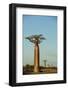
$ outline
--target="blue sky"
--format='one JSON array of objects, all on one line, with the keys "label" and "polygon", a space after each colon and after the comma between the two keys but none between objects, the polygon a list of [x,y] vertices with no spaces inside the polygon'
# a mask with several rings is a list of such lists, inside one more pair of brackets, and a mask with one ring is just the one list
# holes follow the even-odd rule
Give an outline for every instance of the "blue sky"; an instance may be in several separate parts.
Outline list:
[{"label": "blue sky", "polygon": [[33,64],[34,62],[34,44],[33,44],[27,40],[25,38],[26,37],[28,36],[38,34],[36,35],[40,34],[44,34],[43,35],[46,39],[47,40],[43,40],[43,42],[39,45],[40,49],[40,65],[44,65],[44,64],[43,60],[47,60],[47,64],[54,65],[52,66],[57,66],[57,16],[37,16],[33,15],[35,16],[31,15],[24,15],[23,17],[24,21],[23,19],[23,26],[24,36],[24,61],[23,59],[24,65],[27,64]]}]

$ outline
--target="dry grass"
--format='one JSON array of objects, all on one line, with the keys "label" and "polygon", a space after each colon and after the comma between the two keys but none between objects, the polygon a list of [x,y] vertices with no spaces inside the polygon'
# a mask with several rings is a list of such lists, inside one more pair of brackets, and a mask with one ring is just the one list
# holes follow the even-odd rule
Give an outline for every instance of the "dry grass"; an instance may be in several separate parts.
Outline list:
[{"label": "dry grass", "polygon": [[36,73],[33,71],[34,67],[32,64],[32,66],[28,65],[30,66],[24,66],[23,69],[23,74],[25,75],[32,74],[46,74],[57,73],[57,67],[46,67],[40,66],[40,71],[37,73]]}]

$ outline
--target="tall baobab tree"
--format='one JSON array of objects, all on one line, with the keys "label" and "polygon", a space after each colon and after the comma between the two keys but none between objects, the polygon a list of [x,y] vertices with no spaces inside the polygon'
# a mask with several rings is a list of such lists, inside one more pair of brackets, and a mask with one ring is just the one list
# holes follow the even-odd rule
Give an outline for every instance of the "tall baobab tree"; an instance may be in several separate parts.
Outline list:
[{"label": "tall baobab tree", "polygon": [[25,38],[27,39],[31,42],[34,43],[35,47],[34,45],[34,72],[39,72],[40,71],[39,64],[40,64],[39,61],[39,44],[43,41],[41,40],[45,40],[45,39],[42,34],[38,35],[33,35]]}]

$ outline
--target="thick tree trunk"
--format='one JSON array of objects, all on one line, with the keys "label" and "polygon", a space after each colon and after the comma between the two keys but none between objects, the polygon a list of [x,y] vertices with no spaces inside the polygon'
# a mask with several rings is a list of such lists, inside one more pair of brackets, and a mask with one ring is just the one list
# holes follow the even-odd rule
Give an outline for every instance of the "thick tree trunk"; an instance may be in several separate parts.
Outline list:
[{"label": "thick tree trunk", "polygon": [[39,44],[35,45],[34,50],[34,72],[39,72],[39,45],[37,45]]}]

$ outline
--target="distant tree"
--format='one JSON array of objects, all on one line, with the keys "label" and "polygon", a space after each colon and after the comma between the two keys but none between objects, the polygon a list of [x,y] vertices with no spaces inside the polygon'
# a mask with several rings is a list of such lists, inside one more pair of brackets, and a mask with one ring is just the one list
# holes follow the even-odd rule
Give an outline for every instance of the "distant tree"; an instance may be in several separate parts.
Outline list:
[{"label": "distant tree", "polygon": [[29,68],[31,66],[28,64],[26,64],[26,68]]},{"label": "distant tree", "polygon": [[46,65],[49,67],[50,67],[50,64]]},{"label": "distant tree", "polygon": [[48,60],[44,60],[44,65],[46,68],[46,61]]}]

